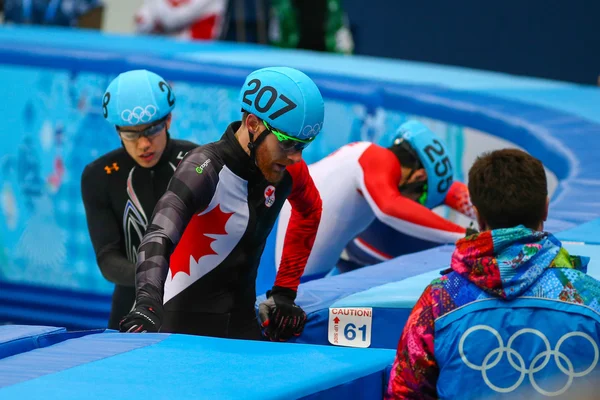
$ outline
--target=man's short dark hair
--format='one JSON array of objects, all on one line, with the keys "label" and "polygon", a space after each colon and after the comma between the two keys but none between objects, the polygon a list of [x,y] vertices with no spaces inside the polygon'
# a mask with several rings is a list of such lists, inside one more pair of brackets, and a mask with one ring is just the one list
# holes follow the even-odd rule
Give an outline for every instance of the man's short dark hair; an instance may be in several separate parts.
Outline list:
[{"label": "man's short dark hair", "polygon": [[515,149],[503,149],[490,152],[478,157],[469,171],[469,180],[468,187],[472,203],[477,209],[481,219],[485,221],[490,229],[508,228],[523,225],[531,229],[537,229],[544,220],[548,193],[545,171],[541,161],[523,151]]},{"label": "man's short dark hair", "polygon": [[249,114],[247,111],[242,110],[243,114],[242,112],[242,118],[241,120],[244,125],[246,122],[246,120]]},{"label": "man's short dark hair", "polygon": [[394,144],[388,148],[396,155],[396,156],[400,162],[401,166],[412,169],[417,165],[422,168],[420,165],[420,161],[417,157],[415,152],[410,147],[405,141],[401,144]]}]

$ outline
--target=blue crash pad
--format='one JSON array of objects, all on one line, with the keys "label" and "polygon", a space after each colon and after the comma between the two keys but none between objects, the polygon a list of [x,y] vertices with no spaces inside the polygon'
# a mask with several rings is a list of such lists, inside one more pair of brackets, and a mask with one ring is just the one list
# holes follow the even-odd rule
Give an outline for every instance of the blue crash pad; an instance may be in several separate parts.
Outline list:
[{"label": "blue crash pad", "polygon": [[207,398],[212,399],[280,399],[313,398],[382,398],[386,369],[393,361],[395,351],[380,349],[354,349],[284,343],[257,342],[171,334],[138,334],[98,333],[62,342],[52,346],[17,355],[0,361],[0,397],[4,400],[37,398],[42,399],[129,399],[137,393],[150,393],[153,399]]}]

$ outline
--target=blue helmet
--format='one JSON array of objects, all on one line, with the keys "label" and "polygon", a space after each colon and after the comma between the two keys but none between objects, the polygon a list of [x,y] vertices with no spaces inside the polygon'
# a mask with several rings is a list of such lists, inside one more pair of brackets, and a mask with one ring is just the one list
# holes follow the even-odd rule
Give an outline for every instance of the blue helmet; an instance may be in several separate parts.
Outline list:
[{"label": "blue helmet", "polygon": [[133,126],[151,123],[159,120],[170,114],[175,105],[175,97],[170,86],[158,74],[145,70],[132,70],[119,75],[109,85],[104,95],[102,105],[103,116],[113,125],[122,126]]},{"label": "blue helmet", "polygon": [[400,126],[393,144],[399,144],[402,140],[406,141],[415,152],[427,174],[427,180],[425,198],[423,205],[431,209],[443,203],[453,181],[453,167],[449,157],[449,152],[446,145],[442,140],[423,124],[417,121],[408,121]]},{"label": "blue helmet", "polygon": [[287,67],[271,67],[257,70],[248,75],[240,93],[240,103],[243,110],[255,115],[265,121],[274,128],[290,136],[303,140],[310,140],[317,136],[322,128],[324,117],[324,102],[321,94],[317,86],[309,77],[299,70]]}]

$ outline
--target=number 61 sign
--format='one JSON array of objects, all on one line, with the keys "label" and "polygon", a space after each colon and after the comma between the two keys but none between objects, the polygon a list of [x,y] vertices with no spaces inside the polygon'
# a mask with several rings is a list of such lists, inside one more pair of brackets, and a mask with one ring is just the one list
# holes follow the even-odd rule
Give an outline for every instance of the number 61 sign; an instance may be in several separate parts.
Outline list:
[{"label": "number 61 sign", "polygon": [[329,308],[328,340],[331,344],[341,346],[366,348],[370,346],[371,342],[372,308],[359,308]]}]

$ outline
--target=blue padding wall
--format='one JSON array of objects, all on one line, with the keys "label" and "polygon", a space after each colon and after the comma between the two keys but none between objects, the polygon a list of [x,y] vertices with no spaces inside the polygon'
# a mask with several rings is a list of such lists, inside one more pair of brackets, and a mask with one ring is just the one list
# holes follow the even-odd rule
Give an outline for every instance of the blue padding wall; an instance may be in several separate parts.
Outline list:
[{"label": "blue padding wall", "polygon": [[[553,195],[548,229],[556,231],[575,227],[600,216],[600,161],[593,150],[600,147],[600,119],[592,105],[600,103],[600,93],[596,88],[434,65],[283,50],[230,43],[182,43],[159,38],[107,36],[92,32],[37,28],[3,27],[0,31],[0,82],[4,96],[0,100],[0,112],[4,119],[0,157],[0,282],[12,293],[0,304],[0,320],[82,327],[102,327],[106,320],[112,286],[100,275],[89,240],[80,194],[79,179],[84,166],[100,155],[119,146],[119,140],[100,114],[101,95],[112,78],[125,69],[150,68],[171,81],[178,100],[172,128],[173,136],[202,143],[217,139],[230,121],[240,118],[237,94],[247,72],[268,65],[286,65],[301,68],[316,80],[326,100],[326,118],[323,135],[304,153],[308,163],[316,161],[347,142],[364,139],[386,145],[397,126],[408,118],[421,118],[449,143],[460,177],[464,177],[474,150],[468,146],[472,130],[499,137],[538,156],[559,180]],[[35,292],[53,297],[47,301],[36,297]]]},{"label": "blue padding wall", "polygon": [[[291,339],[296,343],[303,343],[325,345],[336,344],[331,341],[331,320],[335,315],[331,314],[332,309],[367,308],[373,312],[369,319],[370,329],[370,339],[360,335],[352,335],[345,345],[360,347],[368,343],[370,348],[382,348],[395,349],[405,324],[414,306],[428,284],[441,276],[440,272],[450,266],[453,246],[446,245],[421,252],[406,255],[368,267],[335,276],[314,280],[301,285],[296,302],[306,311],[308,318],[304,331],[301,336]],[[569,254],[590,257],[587,274],[596,279],[600,279],[600,246],[596,245],[576,243],[566,243],[565,247]],[[350,323],[359,324],[340,314],[339,329],[343,332]],[[257,300],[257,304],[265,298],[261,295]],[[578,232],[567,232],[570,236]],[[360,323],[366,323],[364,318]]]},{"label": "blue padding wall", "polygon": [[[394,358],[394,351],[387,349],[351,349],[309,345],[233,340],[183,335],[159,334],[128,334],[93,332],[86,331],[80,338],[64,332],[62,341],[0,360],[0,399],[22,399],[37,398],[60,399],[101,398],[122,399],[129,398],[133,388],[152,391],[151,398],[264,399],[316,399],[345,398],[349,399],[382,398],[386,371]],[[160,366],[160,379],[149,379],[148,365]]]}]

